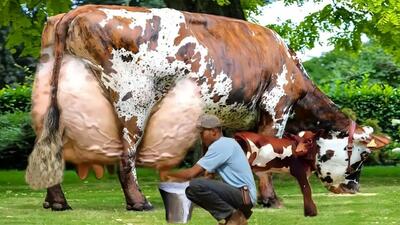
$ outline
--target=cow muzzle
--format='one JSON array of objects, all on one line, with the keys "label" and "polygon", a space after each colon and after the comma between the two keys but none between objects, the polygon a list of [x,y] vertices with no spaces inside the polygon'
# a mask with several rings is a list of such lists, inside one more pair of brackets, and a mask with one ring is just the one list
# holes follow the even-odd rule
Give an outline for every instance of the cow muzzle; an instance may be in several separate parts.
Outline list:
[{"label": "cow muzzle", "polygon": [[359,184],[358,184],[355,182],[351,181],[346,184],[342,183],[337,186],[328,186],[327,189],[331,192],[337,194],[354,194],[358,192],[359,190]]}]

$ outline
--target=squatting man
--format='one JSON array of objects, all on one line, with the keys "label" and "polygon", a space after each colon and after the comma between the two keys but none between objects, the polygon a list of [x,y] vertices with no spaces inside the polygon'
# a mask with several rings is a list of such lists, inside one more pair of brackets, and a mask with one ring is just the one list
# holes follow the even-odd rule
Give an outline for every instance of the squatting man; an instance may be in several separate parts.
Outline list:
[{"label": "squatting man", "polygon": [[[205,154],[193,167],[176,172],[166,171],[160,171],[160,177],[162,181],[167,181],[182,182],[191,180],[185,192],[188,199],[206,210],[221,224],[233,225],[234,224],[247,224],[247,220],[251,215],[251,209],[256,202],[256,188],[254,178],[249,164],[242,148],[234,139],[223,136],[222,129],[222,124],[219,118],[214,115],[206,114],[200,117],[198,126],[202,143],[207,149]],[[224,181],[211,179],[216,172]],[[195,178],[205,173],[207,176],[200,178]]]}]

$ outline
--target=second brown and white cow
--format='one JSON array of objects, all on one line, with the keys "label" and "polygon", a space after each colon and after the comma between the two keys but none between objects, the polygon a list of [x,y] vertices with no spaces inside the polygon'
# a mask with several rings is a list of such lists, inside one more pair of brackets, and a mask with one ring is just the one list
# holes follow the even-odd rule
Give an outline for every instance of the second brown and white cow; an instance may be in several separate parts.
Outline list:
[{"label": "second brown and white cow", "polygon": [[[312,171],[314,171],[316,167],[316,161],[318,150],[317,141],[319,134],[308,131],[304,131],[296,135],[291,135],[285,138],[278,138],[270,136],[266,136],[250,132],[240,132],[235,134],[234,137],[245,151],[252,169],[254,173],[257,173],[282,169],[288,169],[291,175],[294,176],[299,184],[303,196],[304,210],[304,216],[317,216],[317,208],[312,198],[312,194],[310,185],[308,178]],[[260,185],[260,189],[262,189],[266,186]],[[261,192],[265,192],[265,190],[260,190]]]}]

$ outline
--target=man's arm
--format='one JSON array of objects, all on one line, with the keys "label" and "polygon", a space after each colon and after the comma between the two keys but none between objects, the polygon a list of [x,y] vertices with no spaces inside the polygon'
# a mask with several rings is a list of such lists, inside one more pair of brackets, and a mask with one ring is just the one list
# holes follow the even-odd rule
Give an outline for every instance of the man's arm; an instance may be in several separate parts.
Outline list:
[{"label": "man's arm", "polygon": [[195,177],[196,177],[205,171],[200,165],[196,164],[193,167],[176,172],[164,171],[160,170],[160,179],[161,181],[165,181],[182,182],[187,181]]}]

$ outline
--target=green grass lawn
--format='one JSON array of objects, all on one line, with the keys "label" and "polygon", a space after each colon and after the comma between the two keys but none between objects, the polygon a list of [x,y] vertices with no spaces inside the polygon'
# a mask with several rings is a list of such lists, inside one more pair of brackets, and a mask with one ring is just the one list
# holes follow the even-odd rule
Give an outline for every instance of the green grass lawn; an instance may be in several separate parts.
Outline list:
[{"label": "green grass lawn", "polygon": [[[138,173],[140,185],[145,194],[156,208],[150,212],[126,212],[123,195],[116,175],[108,175],[101,180],[97,180],[92,176],[84,181],[80,181],[73,171],[66,172],[65,181],[63,186],[67,199],[73,210],[62,212],[54,212],[41,208],[45,195],[45,191],[36,191],[30,190],[24,181],[24,171],[0,171],[0,224],[130,224],[166,224],[165,219],[163,204],[157,188],[158,180],[154,171],[147,169],[140,169]],[[277,193],[284,201],[284,209],[264,209],[259,206],[255,208],[253,215],[248,224],[291,225],[311,224],[334,225],[377,224],[381,225],[400,224],[400,167],[365,167],[361,179],[361,193],[354,195],[335,195],[327,192],[316,178],[312,177],[313,196],[319,211],[319,215],[312,218],[303,217],[302,197],[299,188],[293,178],[288,175],[276,175],[274,179]],[[200,208],[195,207],[190,224],[217,224],[207,212]]]}]

